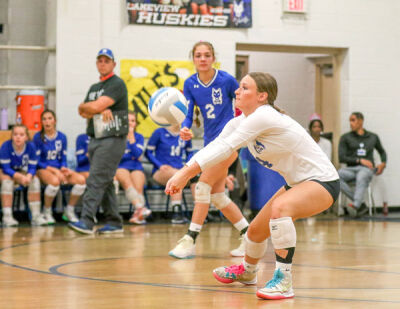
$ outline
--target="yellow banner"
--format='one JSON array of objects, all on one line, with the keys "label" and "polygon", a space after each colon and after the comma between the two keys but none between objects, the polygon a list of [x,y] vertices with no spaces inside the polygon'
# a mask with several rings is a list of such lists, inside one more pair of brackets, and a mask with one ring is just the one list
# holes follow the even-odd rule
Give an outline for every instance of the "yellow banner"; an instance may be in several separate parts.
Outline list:
[{"label": "yellow banner", "polygon": [[195,69],[193,63],[189,61],[150,60],[131,60],[125,59],[121,61],[121,78],[125,81],[128,91],[129,110],[134,110],[137,114],[137,126],[136,131],[141,134],[146,138],[151,136],[152,132],[159,127],[148,117],[148,101],[153,93],[160,88],[165,87],[174,87],[182,91],[184,82],[189,76],[195,73]]}]

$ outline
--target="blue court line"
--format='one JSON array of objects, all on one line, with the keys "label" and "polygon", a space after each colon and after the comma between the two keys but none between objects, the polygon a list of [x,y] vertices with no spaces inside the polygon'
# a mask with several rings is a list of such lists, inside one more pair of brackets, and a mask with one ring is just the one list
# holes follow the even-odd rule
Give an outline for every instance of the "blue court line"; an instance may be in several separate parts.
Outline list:
[{"label": "blue court line", "polygon": [[[27,267],[9,263],[0,259],[0,263],[7,266],[20,269],[48,275],[53,275],[70,278],[102,282],[148,286],[170,288],[190,290],[195,290],[213,292],[220,292],[238,294],[254,295],[254,292],[216,289],[208,288],[204,286],[192,285],[186,285],[168,284],[115,280],[86,277],[65,274],[58,271],[60,267],[81,263],[110,260],[115,260],[131,258],[136,258],[134,257],[119,257],[117,258],[105,258],[70,262],[57,265],[50,267],[48,271],[44,271]],[[305,299],[326,300],[336,301],[359,302],[386,303],[396,303],[400,304],[400,301],[359,299],[335,298],[313,296],[295,296],[295,298]],[[400,274],[397,272],[387,272],[336,267],[320,266],[301,264],[292,264],[295,266],[343,270],[350,271],[356,271],[377,272],[385,274]],[[7,247],[0,248],[0,252],[5,250],[10,249],[37,244],[61,241],[79,240],[82,237],[68,239],[50,240],[41,241],[33,243],[24,243]],[[361,290],[391,290],[394,288],[314,288],[297,288],[295,289],[308,290],[336,290],[348,289]],[[198,258],[215,259],[227,259],[224,257],[202,256],[197,255]],[[145,256],[148,258],[160,258],[165,256]],[[272,262],[265,262],[271,264]],[[255,285],[254,288],[258,288]]]}]

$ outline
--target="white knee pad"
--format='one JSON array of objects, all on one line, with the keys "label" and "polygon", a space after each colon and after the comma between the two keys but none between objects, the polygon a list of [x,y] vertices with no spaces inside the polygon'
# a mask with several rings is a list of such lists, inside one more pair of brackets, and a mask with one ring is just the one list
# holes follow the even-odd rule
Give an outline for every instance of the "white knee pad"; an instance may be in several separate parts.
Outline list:
[{"label": "white knee pad", "polygon": [[201,182],[200,181],[196,184],[195,189],[195,202],[209,204],[211,200],[211,195],[210,197],[211,189],[211,185],[210,187],[207,183]]},{"label": "white knee pad", "polygon": [[7,180],[3,180],[1,184],[1,193],[7,195],[12,195],[14,190],[14,182],[15,181],[6,179]]},{"label": "white knee pad", "polygon": [[71,195],[77,196],[81,196],[84,192],[86,188],[86,184],[80,185],[82,184],[77,184],[73,186],[71,191]]},{"label": "white knee pad", "polygon": [[272,244],[273,244],[275,249],[284,249],[291,248],[296,246],[296,232],[294,224],[291,217],[283,217],[276,219],[271,219],[269,224],[270,228]]},{"label": "white knee pad", "polygon": [[40,190],[41,188],[39,179],[36,177],[34,177],[28,187],[28,192],[33,193],[40,193]]},{"label": "white knee pad", "polygon": [[47,185],[44,192],[45,194],[46,195],[51,197],[55,197],[56,196],[58,192],[60,187],[59,186]]},{"label": "white knee pad", "polygon": [[245,235],[245,254],[252,258],[259,259],[263,257],[264,256],[267,249],[268,239],[264,240],[264,241],[259,243],[251,241],[248,237],[247,232]]},{"label": "white knee pad", "polygon": [[224,193],[226,192],[219,192],[221,193],[217,193],[211,194],[211,202],[218,210],[222,210],[232,202],[230,198]]},{"label": "white knee pad", "polygon": [[134,187],[130,187],[126,190],[125,191],[125,195],[128,201],[131,202],[137,200],[139,197],[139,195],[137,191]]}]

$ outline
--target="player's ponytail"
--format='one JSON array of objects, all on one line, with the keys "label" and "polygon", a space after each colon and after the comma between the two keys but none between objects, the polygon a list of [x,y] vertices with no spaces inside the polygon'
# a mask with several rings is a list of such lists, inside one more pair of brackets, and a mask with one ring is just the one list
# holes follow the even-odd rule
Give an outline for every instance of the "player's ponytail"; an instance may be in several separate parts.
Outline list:
[{"label": "player's ponytail", "polygon": [[198,106],[196,105],[195,104],[194,111],[195,117],[193,121],[198,129],[201,126],[200,117],[199,118],[200,114],[200,110]]},{"label": "player's ponytail", "polygon": [[271,105],[274,109],[281,113],[285,113],[284,110],[283,110],[276,106],[274,104],[278,94],[278,86],[276,81],[274,77],[271,75],[267,73],[261,72],[252,72],[248,74],[255,82],[257,86],[257,91],[260,92],[264,92],[268,93],[267,104]]}]

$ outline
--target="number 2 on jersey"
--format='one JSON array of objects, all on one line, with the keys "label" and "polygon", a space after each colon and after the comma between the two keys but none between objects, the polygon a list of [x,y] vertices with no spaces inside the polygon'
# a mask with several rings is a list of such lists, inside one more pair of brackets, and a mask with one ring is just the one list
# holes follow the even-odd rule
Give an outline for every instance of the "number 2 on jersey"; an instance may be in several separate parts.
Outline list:
[{"label": "number 2 on jersey", "polygon": [[210,104],[206,104],[205,107],[207,111],[207,118],[210,119],[215,119],[214,109],[214,105]]}]

